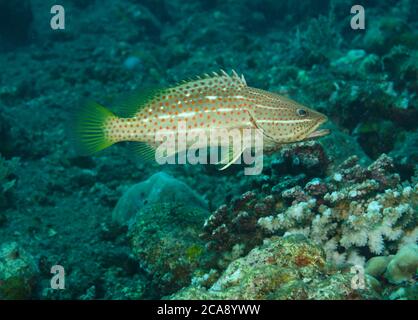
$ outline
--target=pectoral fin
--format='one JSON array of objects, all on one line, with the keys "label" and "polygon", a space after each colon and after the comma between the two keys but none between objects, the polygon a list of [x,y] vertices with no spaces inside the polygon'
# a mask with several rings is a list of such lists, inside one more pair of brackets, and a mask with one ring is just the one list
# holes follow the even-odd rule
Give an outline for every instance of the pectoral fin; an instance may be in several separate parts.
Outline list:
[{"label": "pectoral fin", "polygon": [[227,168],[238,160],[242,154],[244,150],[241,150],[237,152],[234,154],[234,150],[233,146],[230,145],[228,148],[228,152],[227,153],[216,165],[224,165],[220,168],[218,169],[221,171],[227,169]]}]

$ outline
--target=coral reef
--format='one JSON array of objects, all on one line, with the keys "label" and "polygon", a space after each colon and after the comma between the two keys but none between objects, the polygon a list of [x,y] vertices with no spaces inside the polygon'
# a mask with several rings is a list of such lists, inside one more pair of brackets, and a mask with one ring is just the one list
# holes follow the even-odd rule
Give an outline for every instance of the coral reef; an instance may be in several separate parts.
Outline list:
[{"label": "coral reef", "polygon": [[172,293],[189,283],[193,273],[202,263],[203,266],[210,255],[206,254],[204,244],[199,238],[199,228],[209,213],[201,209],[183,205],[178,205],[174,203],[163,203],[141,209],[137,214],[136,219],[130,230],[130,234],[132,250],[135,257],[138,261],[140,266],[147,274],[151,279],[151,283],[152,287],[155,291],[156,296],[164,295]]},{"label": "coral reef", "polygon": [[413,279],[413,277],[418,275],[418,245],[414,243],[415,244],[411,244],[403,246],[398,252],[390,261],[387,266],[385,274],[385,278],[391,283],[398,284]]},{"label": "coral reef", "polygon": [[375,278],[377,278],[381,276],[385,271],[387,267],[387,266],[393,257],[394,256],[375,256],[377,257],[373,257],[368,260],[365,266],[365,272],[371,276]]},{"label": "coral reef", "polygon": [[9,299],[13,300],[20,299],[26,299],[30,298],[36,284],[38,269],[34,258],[15,242],[10,243],[4,243],[0,248],[0,299]]},{"label": "coral reef", "polygon": [[380,297],[375,291],[370,280],[366,277],[364,289],[357,290],[352,288],[351,282],[353,274],[346,272],[341,272],[331,268],[327,264],[323,250],[302,236],[293,235],[281,238],[277,237],[265,239],[263,245],[255,248],[244,257],[233,261],[216,281],[207,288],[196,280],[194,284],[181,290],[169,298],[172,299],[301,299],[375,299]]},{"label": "coral reef", "polygon": [[289,174],[300,173],[304,173],[309,176],[315,176],[322,177],[329,163],[329,159],[321,145],[313,141],[300,144],[293,144],[288,146],[284,146],[279,152],[278,156],[272,163],[272,169],[276,171],[277,174],[281,174],[285,173]]},{"label": "coral reef", "polygon": [[[352,156],[325,177],[321,178],[306,179],[305,174],[286,178],[273,187],[265,186],[258,191],[249,191],[233,201],[229,206],[222,205],[206,221],[203,236],[209,248],[224,252],[231,250],[235,246],[252,247],[261,241],[266,234],[282,235],[296,233],[304,234],[318,244],[323,245],[326,250],[327,258],[339,264],[348,261],[359,260],[358,249],[367,249],[370,254],[394,253],[402,243],[416,241],[416,235],[418,196],[418,186],[413,183],[400,183],[399,175],[393,172],[394,167],[391,159],[384,154],[366,168],[358,164],[358,157]],[[298,157],[299,147],[292,147],[295,152],[294,158]],[[273,171],[275,167],[273,159],[272,164]],[[251,237],[247,236],[250,231]]]},{"label": "coral reef", "polygon": [[386,283],[382,292],[382,296],[388,299],[395,300],[416,300],[418,296],[416,278],[418,275],[418,247],[415,240],[402,246],[395,255],[378,256],[373,257],[367,261],[365,268],[365,273],[382,283]]},{"label": "coral reef", "polygon": [[[370,257],[365,271],[374,278],[369,281],[378,282],[386,271],[388,281],[395,283],[389,275],[391,270],[400,268],[391,259],[396,252],[408,252],[402,255],[413,260],[413,254],[409,246],[417,242],[418,208],[418,186],[415,180],[401,182],[391,158],[383,154],[367,167],[360,165],[358,157],[352,156],[337,166],[322,168],[326,174],[321,178],[308,178],[309,170],[301,169],[302,174],[284,177],[274,176],[264,185],[232,200],[230,204],[221,206],[206,220],[202,236],[208,249],[217,252],[216,259],[217,269],[225,269],[228,264],[258,245],[268,236],[285,236],[302,234],[315,244],[323,248],[327,262],[343,268],[348,265],[363,266]],[[286,154],[287,159],[300,158],[300,146],[293,146],[285,149],[279,156],[279,169],[284,164],[280,157]],[[309,159],[324,152],[317,152],[322,147],[316,145]],[[271,165],[273,171],[277,162],[274,158]],[[411,279],[411,270],[415,271],[413,265],[407,272]],[[304,143],[304,147],[314,145]],[[277,180],[281,180],[277,185],[273,185]]]},{"label": "coral reef", "polygon": [[[186,287],[178,296],[215,297],[237,297],[240,289],[249,297],[282,299],[289,298],[342,298],[418,299],[418,288],[412,265],[417,237],[418,130],[417,60],[418,54],[418,2],[410,0],[367,1],[364,5],[367,13],[366,31],[349,28],[350,3],[342,0],[329,0],[319,3],[267,0],[254,1],[164,0],[68,0],[63,3],[68,17],[66,30],[52,30],[49,26],[51,2],[42,0],[0,1],[0,215],[1,270],[0,281],[6,280],[3,270],[26,275],[23,282],[6,282],[1,296],[38,299],[157,299]],[[156,166],[139,160],[122,144],[95,156],[79,155],[73,150],[67,123],[76,107],[86,99],[109,105],[117,114],[121,95],[146,88],[165,87],[186,78],[220,69],[233,69],[245,75],[248,84],[290,97],[327,115],[331,134],[317,141],[285,146],[278,153],[264,156],[264,171],[258,176],[245,176],[239,164],[220,172],[213,166]],[[302,247],[329,266],[310,265],[302,272],[312,271],[313,278],[304,278],[283,265],[279,243],[288,248]],[[365,263],[368,284],[379,292],[379,296],[350,290],[348,267]],[[68,289],[58,291],[50,288],[51,265],[62,264],[66,269]],[[283,273],[267,261],[252,269],[247,257],[264,257],[269,247],[274,248]],[[238,265],[246,274],[241,283],[228,283]],[[259,280],[266,293],[251,287],[251,280]],[[302,232],[308,241],[289,239]],[[16,250],[23,258],[13,258]]]},{"label": "coral reef", "polygon": [[292,200],[292,205],[284,210],[280,210],[276,215],[261,217],[258,221],[258,225],[272,233],[303,233],[315,242],[324,246],[328,258],[338,263],[359,259],[358,250],[367,248],[370,253],[379,254],[396,251],[398,247],[411,237],[417,224],[418,188],[416,184],[407,184],[401,185],[397,174],[390,172],[394,169],[392,161],[387,155],[383,155],[367,168],[363,168],[357,164],[357,158],[353,157],[348,159],[336,169],[332,176],[323,180],[315,179],[308,182],[304,188],[296,187],[283,191],[281,197]]},{"label": "coral reef", "polygon": [[113,212],[113,220],[119,224],[129,226],[129,235],[134,256],[139,262],[140,267],[147,273],[151,280],[151,290],[155,290],[155,295],[170,294],[189,283],[193,273],[199,266],[203,265],[209,255],[205,253],[204,243],[198,236],[200,227],[205,219],[209,214],[206,203],[192,190],[184,183],[163,172],[158,172],[145,181],[137,184],[130,188],[120,199]]}]

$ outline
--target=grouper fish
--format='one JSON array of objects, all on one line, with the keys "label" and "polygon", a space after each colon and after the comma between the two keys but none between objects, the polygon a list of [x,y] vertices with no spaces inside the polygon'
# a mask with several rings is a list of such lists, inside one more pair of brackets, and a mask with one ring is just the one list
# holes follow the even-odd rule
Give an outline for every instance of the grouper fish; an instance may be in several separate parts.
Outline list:
[{"label": "grouper fish", "polygon": [[[263,151],[270,153],[279,149],[282,145],[320,137],[330,133],[325,129],[318,129],[328,118],[324,115],[281,95],[248,86],[243,75],[239,76],[234,70],[231,74],[221,71],[186,81],[172,87],[151,92],[146,95],[139,95],[124,102],[124,116],[118,116],[98,103],[88,103],[78,111],[74,119],[75,136],[82,151],[88,155],[123,141],[133,141],[138,143],[138,152],[145,158],[155,157],[155,152],[161,142],[157,142],[156,135],[162,132],[174,134],[180,130],[197,133],[203,133],[210,137],[209,131],[234,130],[241,132],[246,129],[255,130],[263,136]],[[238,159],[244,150],[239,148],[228,152],[223,170]],[[191,142],[180,143],[177,137],[177,147],[173,153],[179,153],[193,147]],[[209,141],[208,148],[216,142]],[[219,148],[219,140],[215,145]]]}]

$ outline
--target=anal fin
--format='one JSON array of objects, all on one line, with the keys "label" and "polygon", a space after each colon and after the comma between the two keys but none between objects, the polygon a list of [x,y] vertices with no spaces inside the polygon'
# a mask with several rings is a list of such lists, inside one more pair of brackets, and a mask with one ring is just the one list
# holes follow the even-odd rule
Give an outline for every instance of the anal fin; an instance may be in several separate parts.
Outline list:
[{"label": "anal fin", "polygon": [[136,142],[130,142],[130,147],[134,154],[136,155],[142,160],[152,162],[150,161],[155,161],[155,150],[153,147],[146,143],[142,142],[138,142],[134,141]]},{"label": "anal fin", "polygon": [[164,150],[163,153],[157,151],[157,149],[151,145],[147,144],[148,143],[135,141],[130,143],[130,148],[134,154],[138,156],[141,160],[149,162],[155,162],[160,164],[167,163],[175,163],[175,158],[172,158],[183,151],[172,149]]}]

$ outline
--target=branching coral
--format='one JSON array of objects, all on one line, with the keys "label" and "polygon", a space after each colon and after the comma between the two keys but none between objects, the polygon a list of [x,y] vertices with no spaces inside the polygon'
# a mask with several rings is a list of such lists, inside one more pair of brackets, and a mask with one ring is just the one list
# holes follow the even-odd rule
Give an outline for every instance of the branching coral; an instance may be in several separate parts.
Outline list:
[{"label": "branching coral", "polygon": [[[383,154],[378,159],[367,167],[363,167],[356,156],[350,157],[336,168],[331,170],[324,169],[325,178],[309,178],[309,171],[304,170],[308,175],[290,176],[284,179],[279,176],[273,176],[268,187],[264,186],[261,190],[250,191],[235,199],[228,205],[220,206],[206,221],[202,236],[207,242],[207,247],[220,253],[218,264],[221,268],[229,257],[244,254],[260,243],[267,236],[276,235],[303,234],[310,239],[324,248],[328,260],[341,265],[347,262],[353,264],[363,264],[366,259],[375,255],[394,254],[403,244],[417,242],[418,184],[414,181],[402,181],[396,172],[391,158]],[[311,143],[284,150],[280,156],[286,155],[285,159],[300,158],[297,153],[307,147],[303,158],[321,159],[320,145]],[[273,161],[278,167],[284,167],[287,161]],[[279,170],[273,166],[273,172]]]},{"label": "branching coral", "polygon": [[[284,147],[272,161],[271,175],[262,184],[256,185],[256,189],[245,193],[233,199],[229,204],[220,206],[205,222],[202,238],[206,240],[208,249],[216,251],[221,254],[222,259],[217,262],[222,265],[247,252],[256,245],[261,243],[266,234],[265,230],[257,227],[257,220],[262,217],[270,216],[273,212],[281,210],[294,197],[301,201],[309,198],[301,188],[309,178],[319,174],[324,174],[328,164],[329,160],[320,144],[316,142],[307,142]],[[294,211],[295,216],[303,213]]]},{"label": "branching coral", "polygon": [[363,168],[357,164],[357,158],[353,157],[349,159],[339,167],[332,177],[328,177],[324,182],[314,180],[306,184],[304,188],[293,188],[282,192],[282,198],[293,194],[294,200],[290,207],[279,210],[277,214],[260,218],[257,224],[271,234],[280,234],[303,233],[315,242],[324,246],[327,254],[327,258],[339,263],[349,260],[361,261],[356,253],[358,249],[366,249],[373,254],[391,253],[395,251],[405,242],[412,242],[416,236],[418,197],[418,185],[408,183],[400,184],[399,177],[396,173],[391,173],[393,166],[391,159],[384,154],[367,168]]}]

